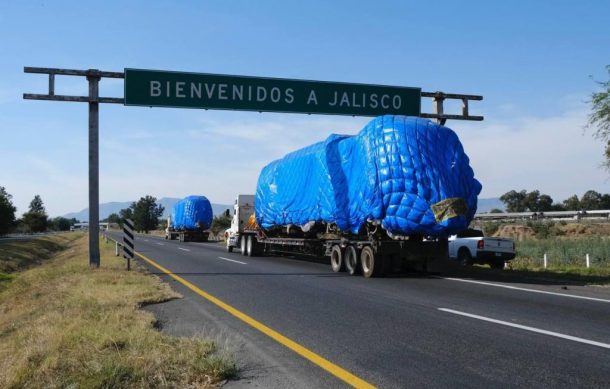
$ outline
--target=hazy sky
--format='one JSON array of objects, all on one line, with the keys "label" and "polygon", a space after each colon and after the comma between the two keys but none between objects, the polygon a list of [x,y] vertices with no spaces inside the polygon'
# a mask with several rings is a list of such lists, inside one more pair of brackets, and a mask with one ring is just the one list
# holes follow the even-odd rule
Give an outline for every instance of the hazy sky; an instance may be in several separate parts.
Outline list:
[{"label": "hazy sky", "polygon": [[[447,122],[459,134],[483,189],[480,197],[496,197],[512,189],[540,190],[558,201],[590,189],[610,193],[609,175],[599,168],[604,146],[582,130],[588,113],[587,98],[597,87],[590,77],[607,78],[604,67],[610,63],[610,1],[449,2],[399,1],[165,1],[120,2],[4,1],[0,3],[0,182],[12,195],[20,215],[36,193],[41,195],[52,217],[87,207],[87,104],[22,100],[22,92],[47,93],[47,77],[23,73],[23,66],[32,66],[121,71],[126,67],[380,84],[421,87],[424,91],[482,94],[485,101],[471,104],[471,113],[485,115],[485,122]],[[170,198],[202,193],[215,203],[231,203],[236,193],[253,193],[261,167],[295,149],[326,138],[331,133],[355,133],[370,119],[350,117],[149,108],[102,105],[100,111],[100,202],[133,200],[147,194]],[[88,83],[81,77],[57,77],[55,93],[85,95]],[[122,96],[123,81],[102,79],[101,95]],[[429,100],[423,102],[424,111],[431,111]]]}]

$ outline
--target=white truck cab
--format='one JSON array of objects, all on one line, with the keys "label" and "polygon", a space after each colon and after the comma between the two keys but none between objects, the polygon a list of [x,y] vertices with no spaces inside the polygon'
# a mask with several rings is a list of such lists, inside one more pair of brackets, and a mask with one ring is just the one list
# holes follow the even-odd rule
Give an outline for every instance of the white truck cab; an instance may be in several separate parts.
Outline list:
[{"label": "white truck cab", "polygon": [[236,198],[233,209],[233,215],[230,228],[225,231],[226,246],[227,252],[232,252],[234,247],[241,247],[242,243],[239,238],[243,233],[250,217],[250,216],[254,214],[254,200],[255,196],[250,194],[239,194]]}]

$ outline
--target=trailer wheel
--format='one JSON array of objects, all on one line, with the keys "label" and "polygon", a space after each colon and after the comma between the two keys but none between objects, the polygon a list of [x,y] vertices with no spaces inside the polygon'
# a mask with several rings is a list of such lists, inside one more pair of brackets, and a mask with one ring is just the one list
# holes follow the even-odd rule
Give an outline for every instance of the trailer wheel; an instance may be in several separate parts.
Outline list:
[{"label": "trailer wheel", "polygon": [[246,246],[247,236],[241,236],[240,239],[241,254],[245,256],[246,254]]},{"label": "trailer wheel", "polygon": [[362,268],[363,276],[367,278],[379,276],[383,274],[383,258],[379,256],[376,256],[373,250],[370,246],[365,246],[362,250],[360,257],[360,261]]},{"label": "trailer wheel", "polygon": [[345,253],[345,267],[347,272],[351,275],[355,275],[360,273],[360,259],[358,254],[358,250],[353,246],[351,245],[346,248]]},{"label": "trailer wheel", "polygon": [[184,242],[184,235],[183,233],[179,233],[179,242]]},{"label": "trailer wheel", "polygon": [[230,242],[228,238],[227,237],[226,244],[226,251],[229,253],[233,252],[233,246],[230,245]]},{"label": "trailer wheel", "polygon": [[255,250],[256,249],[255,246],[256,242],[254,241],[254,237],[251,235],[250,234],[247,238],[246,247],[246,252],[248,257],[252,257],[252,256],[256,255]]},{"label": "trailer wheel", "polygon": [[345,270],[345,265],[343,259],[343,254],[341,248],[337,245],[333,245],[331,251],[330,259],[331,261],[331,267],[334,273],[335,272],[340,272]]},{"label": "trailer wheel", "polygon": [[463,266],[472,266],[473,264],[473,259],[469,249],[465,247],[462,247],[458,252],[458,259],[459,263]]}]

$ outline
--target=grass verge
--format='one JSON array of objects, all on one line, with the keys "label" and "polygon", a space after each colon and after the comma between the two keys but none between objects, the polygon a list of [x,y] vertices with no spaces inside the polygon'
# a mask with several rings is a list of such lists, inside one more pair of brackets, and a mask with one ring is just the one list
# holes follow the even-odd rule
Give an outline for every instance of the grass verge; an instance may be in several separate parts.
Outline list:
[{"label": "grass verge", "polygon": [[[524,273],[534,274],[542,277],[563,280],[579,281],[589,284],[610,284],[610,240],[604,237],[597,236],[575,239],[552,238],[539,240],[525,240],[517,243],[517,258],[509,263],[509,267],[513,273]],[[586,268],[585,255],[589,253],[590,267]],[[547,254],[547,268],[545,269],[543,263],[543,256]]]},{"label": "grass verge", "polygon": [[[90,270],[87,259],[87,238],[81,235],[65,243],[64,249],[40,265],[5,277],[10,278],[0,296],[0,388],[38,387],[147,387],[207,387],[236,374],[236,368],[231,359],[211,341],[200,338],[182,338],[169,336],[157,330],[155,316],[138,308],[143,304],[158,302],[179,297],[167,284],[139,269],[127,273],[124,261],[114,256],[113,245],[101,243],[102,268]],[[38,256],[28,241],[26,245],[31,257]]]},{"label": "grass verge", "polygon": [[0,242],[0,289],[2,280],[12,279],[11,273],[35,265],[39,264],[48,259],[56,253],[67,248],[70,243],[79,238],[82,234],[74,233],[68,233],[66,234],[52,235],[37,237],[30,240],[23,240],[4,242]]}]

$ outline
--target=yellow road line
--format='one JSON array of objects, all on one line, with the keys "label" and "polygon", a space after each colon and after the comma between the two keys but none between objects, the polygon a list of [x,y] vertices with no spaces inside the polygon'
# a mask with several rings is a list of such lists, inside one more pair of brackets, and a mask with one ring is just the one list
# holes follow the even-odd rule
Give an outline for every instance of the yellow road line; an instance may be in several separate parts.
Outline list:
[{"label": "yellow road line", "polygon": [[202,297],[209,301],[251,326],[320,367],[342,380],[356,388],[376,388],[372,385],[303,346],[286,337],[244,313],[229,305],[199,288],[181,277],[173,273],[146,256],[137,252],[135,254],[157,269],[173,278]]}]

